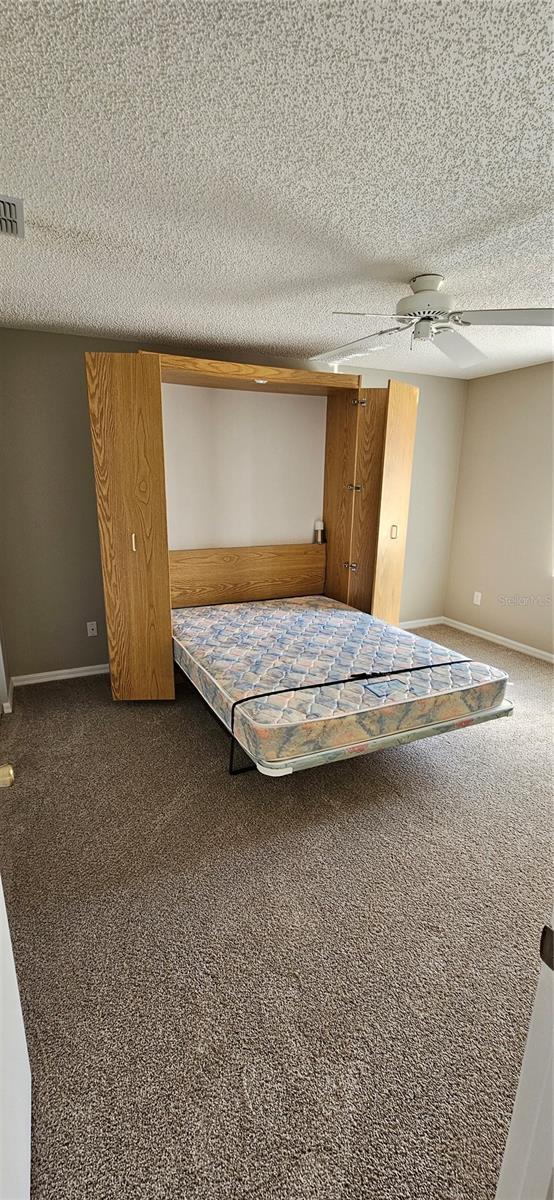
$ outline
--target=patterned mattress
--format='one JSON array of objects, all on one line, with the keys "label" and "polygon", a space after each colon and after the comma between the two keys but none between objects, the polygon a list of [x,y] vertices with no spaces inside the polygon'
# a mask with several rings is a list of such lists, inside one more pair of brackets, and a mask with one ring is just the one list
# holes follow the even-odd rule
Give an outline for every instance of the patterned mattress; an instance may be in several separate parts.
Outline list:
[{"label": "patterned mattress", "polygon": [[[443,646],[400,629],[324,596],[173,609],[174,658],[224,724],[230,729],[234,702],[268,692],[281,694],[249,699],[235,708],[233,729],[237,739],[257,765],[284,765],[309,756],[314,764],[350,753],[362,753],[371,740],[448,721],[459,722],[480,712],[495,709],[503,702],[507,675],[482,663],[465,661],[453,666],[445,665],[465,657]],[[407,673],[383,678],[319,685],[356,674],[392,672],[411,667]]]}]

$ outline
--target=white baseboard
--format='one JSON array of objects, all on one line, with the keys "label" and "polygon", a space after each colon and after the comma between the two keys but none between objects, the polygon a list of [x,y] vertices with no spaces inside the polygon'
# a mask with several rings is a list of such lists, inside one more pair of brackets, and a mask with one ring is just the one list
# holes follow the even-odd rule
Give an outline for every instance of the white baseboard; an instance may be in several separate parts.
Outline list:
[{"label": "white baseboard", "polygon": [[506,647],[550,663],[554,663],[554,654],[534,647],[455,620],[445,616],[434,618],[428,618],[417,621],[413,620],[406,622],[401,622],[401,627],[406,629],[429,626],[435,624],[443,624],[496,644],[502,645]]},{"label": "white baseboard", "polygon": [[409,629],[428,626],[438,624],[446,623],[446,618],[442,616],[418,620],[400,621],[400,627],[404,629]]},{"label": "white baseboard", "polygon": [[554,654],[543,650],[470,625],[455,620],[450,618],[444,618],[444,623],[451,627],[514,650],[542,660],[550,663],[554,663]]},{"label": "white baseboard", "polygon": [[61,670],[57,670],[17,676],[13,677],[12,684],[16,687],[52,681],[104,674],[109,673],[109,664],[95,664],[97,665],[85,666]]},{"label": "white baseboard", "polygon": [[13,694],[14,682],[12,678],[10,678],[8,686],[8,695],[7,700],[2,702],[1,708],[4,715],[10,715],[13,711]]}]

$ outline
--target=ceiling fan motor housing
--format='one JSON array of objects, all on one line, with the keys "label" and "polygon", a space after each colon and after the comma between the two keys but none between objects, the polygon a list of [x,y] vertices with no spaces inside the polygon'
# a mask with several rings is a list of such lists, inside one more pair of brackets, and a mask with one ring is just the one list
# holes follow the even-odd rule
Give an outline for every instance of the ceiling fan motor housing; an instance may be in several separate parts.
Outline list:
[{"label": "ceiling fan motor housing", "polygon": [[403,298],[397,303],[395,315],[404,317],[445,318],[454,308],[452,296],[442,292],[444,277],[438,274],[423,274],[415,277],[409,282],[414,294]]}]

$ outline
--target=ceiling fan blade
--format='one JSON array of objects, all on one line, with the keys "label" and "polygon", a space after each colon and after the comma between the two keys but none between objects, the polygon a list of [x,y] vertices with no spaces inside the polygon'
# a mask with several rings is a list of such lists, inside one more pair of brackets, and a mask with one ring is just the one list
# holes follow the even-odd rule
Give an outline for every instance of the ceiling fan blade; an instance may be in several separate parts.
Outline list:
[{"label": "ceiling fan blade", "polygon": [[466,323],[474,325],[545,326],[552,326],[554,322],[554,310],[550,308],[531,308],[529,309],[503,309],[481,310],[469,310],[457,312],[450,315]]},{"label": "ceiling fan blade", "polygon": [[[314,361],[324,359],[331,359],[334,361],[340,361],[344,358],[354,357],[363,353],[369,352],[375,349],[381,349],[385,347],[366,345],[375,339],[406,330],[406,325],[400,325],[392,328],[386,329],[370,334],[337,348],[333,348],[311,357],[308,361]],[[364,350],[361,349],[361,343],[364,343]]]},{"label": "ceiling fan blade", "polygon": [[400,322],[411,322],[412,318],[408,317],[398,316],[391,317],[390,314],[360,312],[356,311],[333,310],[332,315],[361,316],[378,317],[382,319],[394,319]]},{"label": "ceiling fan blade", "polygon": [[432,344],[440,350],[452,361],[457,365],[471,367],[480,365],[488,361],[485,355],[455,329],[446,329],[436,333]]}]

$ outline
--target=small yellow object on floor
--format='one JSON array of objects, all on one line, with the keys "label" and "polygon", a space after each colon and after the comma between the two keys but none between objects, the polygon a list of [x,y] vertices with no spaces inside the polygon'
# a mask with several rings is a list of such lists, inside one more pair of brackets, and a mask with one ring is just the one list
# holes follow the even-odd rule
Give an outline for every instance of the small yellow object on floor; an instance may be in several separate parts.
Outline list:
[{"label": "small yellow object on floor", "polygon": [[11,786],[14,782],[15,776],[13,767],[9,764],[0,765],[0,787],[6,787]]}]

